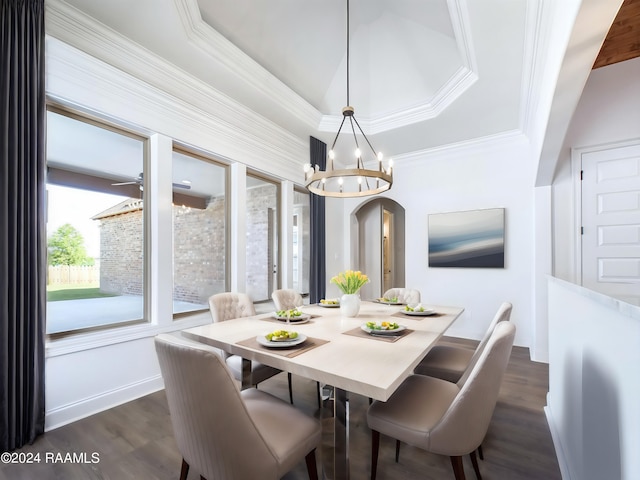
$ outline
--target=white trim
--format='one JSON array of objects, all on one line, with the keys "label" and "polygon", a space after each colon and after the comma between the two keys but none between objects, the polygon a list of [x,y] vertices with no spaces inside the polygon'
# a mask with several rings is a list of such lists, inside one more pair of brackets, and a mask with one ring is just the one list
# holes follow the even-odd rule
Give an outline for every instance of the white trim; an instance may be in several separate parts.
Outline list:
[{"label": "white trim", "polygon": [[[307,142],[198,79],[60,0],[47,0],[47,93],[63,102],[85,106],[95,112],[118,118],[113,105],[132,105],[128,122],[189,144],[215,144],[216,148],[209,151],[262,170],[268,165],[274,165],[273,173],[298,183],[302,184],[301,161],[309,155]],[[180,132],[168,132],[162,120],[175,117]],[[100,95],[94,93],[99,87]]]},{"label": "white trim", "polygon": [[303,123],[310,127],[315,128],[318,124],[321,113],[259,64],[247,55],[208,24],[202,20],[197,0],[174,0],[187,37],[192,44],[226,67],[231,72],[257,91],[264,92],[266,89],[276,102],[292,113]]},{"label": "white trim", "polygon": [[547,393],[547,406],[544,407],[545,414],[550,431],[562,479],[565,480],[571,480],[572,478],[570,473],[570,469],[567,463],[567,459],[560,439],[559,428],[555,420],[550,404],[551,403],[549,399],[551,393]]},{"label": "white trim", "polygon": [[47,411],[45,417],[45,431],[49,431],[63,426],[81,419],[155,392],[165,388],[161,375],[156,375],[137,382],[124,386]]},{"label": "white trim", "polygon": [[123,327],[115,325],[111,328],[99,331],[83,333],[80,331],[63,338],[51,339],[46,341],[46,358],[61,356],[83,351],[155,336],[161,333],[166,333],[181,330],[211,323],[212,319],[208,311],[204,311],[179,320],[174,320],[170,324],[160,325],[145,323]]},{"label": "white trim", "polygon": [[[268,90],[277,103],[295,116],[301,123],[321,131],[336,131],[342,120],[341,115],[324,115],[268,71],[233,44],[202,19],[197,0],[174,0],[186,34],[190,42],[218,62],[243,81],[258,91]],[[359,118],[359,122],[363,128],[372,134],[380,133],[400,127],[435,118],[477,81],[478,77],[472,39],[472,35],[466,0],[447,0],[449,13],[462,65],[428,102],[424,102],[401,110],[382,112],[369,118]]]},{"label": "white trim", "polygon": [[582,235],[578,234],[582,226],[582,182],[580,177],[580,173],[582,169],[582,157],[584,154],[636,145],[640,145],[640,137],[632,139],[588,146],[574,147],[571,148],[571,173],[573,180],[572,184],[573,190],[573,216],[574,222],[573,237],[574,250],[575,252],[573,262],[574,275],[573,282],[578,285],[582,285]]},{"label": "white trim", "polygon": [[394,156],[395,165],[410,166],[415,163],[422,162],[429,157],[436,157],[441,156],[444,152],[448,155],[471,155],[478,156],[498,149],[502,150],[512,145],[524,145],[529,143],[529,139],[519,130],[513,130],[501,133],[436,147]]}]

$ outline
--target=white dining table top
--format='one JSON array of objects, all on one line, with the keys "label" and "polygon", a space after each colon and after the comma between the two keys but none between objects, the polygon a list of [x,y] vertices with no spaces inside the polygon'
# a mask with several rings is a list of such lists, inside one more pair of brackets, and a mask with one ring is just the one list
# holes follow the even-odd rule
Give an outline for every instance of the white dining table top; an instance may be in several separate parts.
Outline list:
[{"label": "white dining table top", "polygon": [[[302,311],[314,317],[306,323],[287,326],[285,322],[276,323],[273,319],[273,313],[235,319],[188,329],[182,332],[186,337],[300,376],[378,400],[386,401],[449,327],[463,312],[464,308],[424,304],[425,308],[434,308],[437,315],[420,317],[403,315],[399,318],[393,315],[405,307],[363,301],[358,316],[351,318],[341,316],[339,308],[328,308],[315,305],[301,307]],[[251,348],[237,343],[278,329],[292,330],[310,337],[329,341],[324,344],[293,357],[286,357],[269,348]],[[393,321],[413,331],[394,342],[387,342],[371,337],[362,338],[343,333],[361,326],[368,321],[385,321]]]}]

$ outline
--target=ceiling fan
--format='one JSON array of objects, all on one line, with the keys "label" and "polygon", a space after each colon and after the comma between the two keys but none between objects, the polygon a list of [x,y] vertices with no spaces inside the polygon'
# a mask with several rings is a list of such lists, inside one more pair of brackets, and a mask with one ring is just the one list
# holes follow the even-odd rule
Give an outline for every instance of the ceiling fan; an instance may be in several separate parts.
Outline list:
[{"label": "ceiling fan", "polygon": [[[140,173],[136,178],[131,181],[125,182],[115,183],[111,184],[112,186],[133,185],[139,185],[142,190],[143,183],[143,173]],[[185,183],[174,183],[172,184],[174,188],[191,189],[190,182],[186,181],[182,181]]]}]

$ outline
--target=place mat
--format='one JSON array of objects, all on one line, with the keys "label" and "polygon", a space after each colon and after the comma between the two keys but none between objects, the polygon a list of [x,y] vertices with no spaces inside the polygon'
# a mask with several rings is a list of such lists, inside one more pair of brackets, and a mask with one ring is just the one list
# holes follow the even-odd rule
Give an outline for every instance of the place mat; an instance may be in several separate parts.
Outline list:
[{"label": "place mat", "polygon": [[[280,320],[276,318],[272,315],[260,319],[262,320],[283,325],[287,325],[286,321],[284,320]],[[292,326],[298,324],[303,325],[315,318],[321,317],[321,315],[314,315],[310,314],[310,319],[305,322],[299,322],[293,321],[288,325]]]},{"label": "place mat", "polygon": [[329,342],[328,340],[318,339],[320,338],[308,337],[303,343],[287,348],[269,348],[258,343],[255,336],[242,341],[236,342],[236,344],[252,348],[252,349],[268,351],[272,353],[290,358],[292,358]]},{"label": "place mat", "polygon": [[393,343],[413,332],[414,330],[408,328],[404,330],[398,334],[392,335],[372,335],[364,331],[361,327],[358,327],[341,333],[348,335],[364,338],[378,340]]},{"label": "place mat", "polygon": [[446,315],[442,313],[437,313],[437,312],[430,315],[408,315],[404,314],[401,312],[397,312],[393,314],[390,316],[394,317],[406,319],[408,318],[414,320],[421,320],[431,318],[436,318]]}]

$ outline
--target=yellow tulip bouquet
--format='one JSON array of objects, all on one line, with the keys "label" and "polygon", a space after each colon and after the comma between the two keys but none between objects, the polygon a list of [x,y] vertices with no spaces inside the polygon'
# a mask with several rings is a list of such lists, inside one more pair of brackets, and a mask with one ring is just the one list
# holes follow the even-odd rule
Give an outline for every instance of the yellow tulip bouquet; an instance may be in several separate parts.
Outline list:
[{"label": "yellow tulip bouquet", "polygon": [[345,294],[356,294],[363,285],[369,282],[367,275],[359,271],[348,270],[340,273],[338,275],[333,277],[330,281],[334,284]]}]

